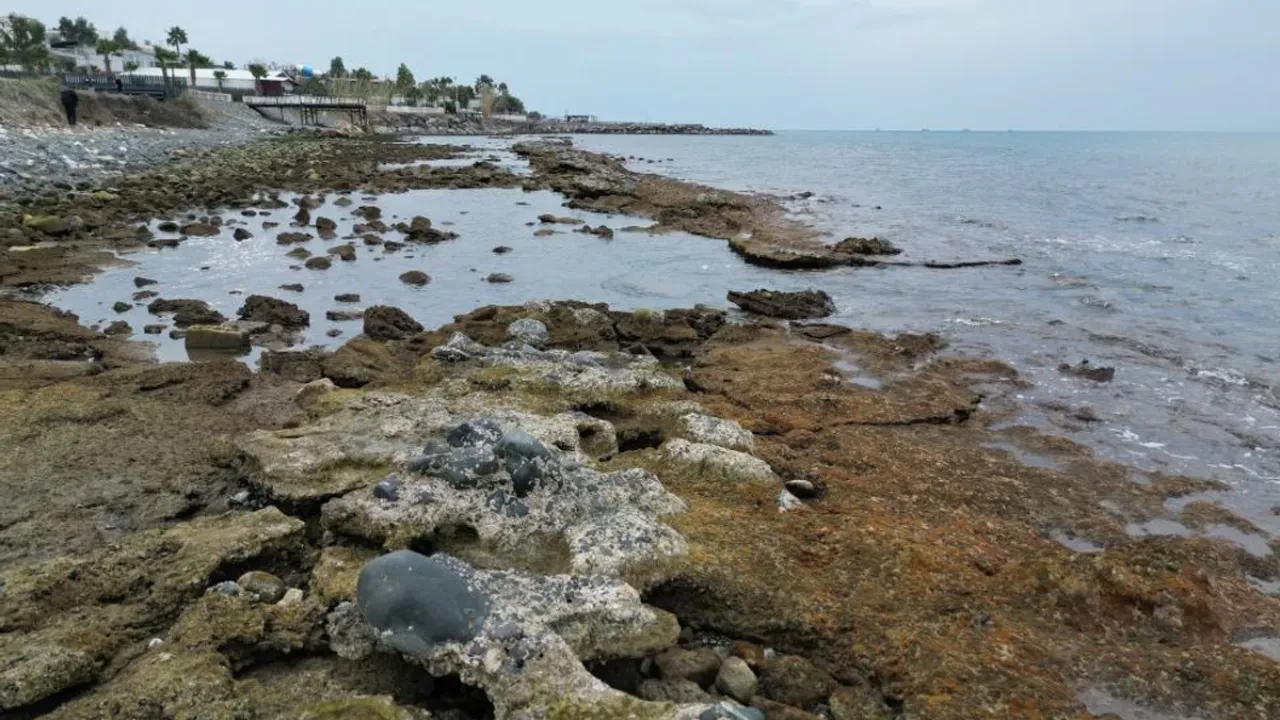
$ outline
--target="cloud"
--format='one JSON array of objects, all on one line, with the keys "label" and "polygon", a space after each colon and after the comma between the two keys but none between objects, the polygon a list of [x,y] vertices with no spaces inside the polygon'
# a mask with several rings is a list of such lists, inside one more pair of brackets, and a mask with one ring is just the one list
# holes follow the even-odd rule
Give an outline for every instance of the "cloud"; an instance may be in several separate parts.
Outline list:
[{"label": "cloud", "polygon": [[[484,71],[510,83],[529,104],[554,113],[569,109],[622,119],[669,119],[779,127],[1192,128],[1280,128],[1280,100],[1268,76],[1280,63],[1280,46],[1270,38],[1280,21],[1280,3],[1243,0],[634,0],[624,3],[574,0],[540,3],[494,0],[483,3],[409,3],[378,0],[268,4],[223,0],[215,13],[206,6],[142,0],[113,4],[65,0],[58,12],[89,17],[103,29],[125,24],[135,37],[159,39],[168,25],[184,25],[197,48],[218,58],[242,62],[259,57],[324,66],[334,54],[387,75],[404,61],[421,77],[448,75],[467,80]],[[15,9],[54,22],[44,0],[12,0]]]}]

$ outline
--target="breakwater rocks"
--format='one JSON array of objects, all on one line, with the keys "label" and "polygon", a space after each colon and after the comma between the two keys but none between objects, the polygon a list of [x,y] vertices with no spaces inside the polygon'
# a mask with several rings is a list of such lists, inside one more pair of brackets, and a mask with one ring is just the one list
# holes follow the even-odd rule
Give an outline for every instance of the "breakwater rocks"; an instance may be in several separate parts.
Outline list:
[{"label": "breakwater rocks", "polygon": [[537,122],[528,124],[522,132],[532,134],[608,134],[631,135],[728,135],[751,136],[770,136],[774,134],[772,130],[745,128],[713,128],[698,124],[630,123],[622,122],[612,123],[590,122]]}]

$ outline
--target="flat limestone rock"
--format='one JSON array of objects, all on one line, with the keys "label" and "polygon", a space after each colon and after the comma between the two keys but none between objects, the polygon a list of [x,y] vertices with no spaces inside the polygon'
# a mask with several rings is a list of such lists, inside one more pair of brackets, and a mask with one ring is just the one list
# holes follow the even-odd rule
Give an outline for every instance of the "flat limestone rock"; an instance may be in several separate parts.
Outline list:
[{"label": "flat limestone rock", "polygon": [[754,437],[751,433],[740,426],[737,422],[698,413],[690,413],[680,416],[678,423],[678,428],[684,437],[693,442],[719,446],[727,449],[748,452],[753,451],[755,446]]},{"label": "flat limestone rock", "polygon": [[720,474],[728,480],[744,482],[776,483],[777,479],[769,465],[762,460],[745,453],[709,444],[693,443],[683,439],[673,439],[662,445],[662,451],[669,460],[682,464],[704,468]]}]

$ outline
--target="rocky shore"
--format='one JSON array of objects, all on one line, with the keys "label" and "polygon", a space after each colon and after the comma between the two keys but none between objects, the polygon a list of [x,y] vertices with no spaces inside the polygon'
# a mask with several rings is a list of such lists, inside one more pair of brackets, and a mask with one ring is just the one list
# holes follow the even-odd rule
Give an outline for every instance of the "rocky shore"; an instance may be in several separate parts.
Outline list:
[{"label": "rocky shore", "polygon": [[[1167,500],[1215,487],[1211,482],[1155,475],[1134,483],[1130,470],[1065,439],[1016,425],[1024,382],[1004,363],[952,355],[934,334],[880,335],[822,321],[833,303],[826,295],[744,288],[730,296],[742,314],[709,307],[629,312],[576,300],[482,307],[429,330],[402,309],[376,306],[362,312],[361,333],[335,350],[267,350],[256,373],[236,360],[154,364],[136,344],[36,302],[0,298],[0,622],[0,712],[7,718],[543,718],[934,719],[1090,717],[1082,698],[1115,698],[1158,713],[1240,719],[1280,716],[1280,664],[1240,643],[1280,635],[1280,602],[1249,583],[1280,578],[1280,561],[1213,537],[1129,537],[1128,525],[1168,517]],[[629,172],[618,161],[549,142],[518,146],[533,175],[517,175],[488,163],[441,169],[412,163],[456,156],[462,148],[298,136],[195,154],[101,183],[21,193],[4,207],[0,289],[30,291],[87,279],[119,249],[146,245],[145,220],[182,217],[190,235],[273,200],[296,235],[332,230],[311,205],[326,196],[388,238],[443,233],[426,222],[382,223],[378,195],[416,189],[515,187],[556,190],[571,206],[645,216],[665,228],[726,240],[748,260],[785,267],[891,264],[893,246],[868,240],[828,246],[770,200]],[[246,297],[240,321],[285,326],[305,322],[297,308],[274,297]],[[1202,501],[1176,515],[1189,528],[1218,524],[1248,530],[1248,521]],[[1053,458],[1052,465],[1025,465],[1009,447]]]},{"label": "rocky shore", "polygon": [[462,135],[570,135],[577,134],[600,135],[730,135],[767,136],[775,134],[769,130],[744,128],[710,128],[700,124],[620,123],[544,121],[516,122],[493,119],[486,121],[476,116],[442,115],[431,115],[411,113],[378,113],[372,118],[371,123],[376,130],[381,132],[455,136]]}]

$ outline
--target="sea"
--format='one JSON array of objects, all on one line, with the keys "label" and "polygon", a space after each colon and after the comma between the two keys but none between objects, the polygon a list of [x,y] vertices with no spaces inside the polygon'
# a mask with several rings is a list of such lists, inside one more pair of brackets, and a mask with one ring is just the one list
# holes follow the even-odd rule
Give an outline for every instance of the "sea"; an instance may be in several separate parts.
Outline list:
[{"label": "sea", "polygon": [[[541,213],[569,214],[615,228],[649,221],[567,211],[556,194],[515,190],[418,191],[379,198],[387,217],[423,215],[460,235],[459,241],[387,255],[362,247],[359,259],[324,272],[303,271],[266,232],[241,244],[224,237],[189,240],[178,249],[133,253],[135,267],[108,269],[93,283],[60,291],[47,298],[95,323],[118,319],[109,306],[132,295],[134,275],[156,277],[165,296],[205,298],[229,315],[248,292],[264,292],[300,303],[314,318],[307,343],[334,345],[359,332],[358,323],[320,323],[337,292],[359,292],[364,304],[398,304],[430,327],[482,304],[570,298],[655,310],[703,303],[726,307],[727,290],[819,288],[831,294],[839,309],[833,321],[884,332],[938,332],[949,342],[950,352],[1003,360],[1029,382],[1017,399],[1025,411],[1016,421],[1059,433],[1138,470],[1219,479],[1231,490],[1197,498],[1222,502],[1272,535],[1280,532],[1280,143],[1280,134],[977,132],[781,132],[773,136],[579,136],[577,146],[625,157],[631,168],[725,188],[777,196],[791,213],[835,241],[850,236],[885,238],[904,249],[903,260],[975,260],[1021,258],[1023,265],[949,270],[904,267],[782,272],[745,265],[720,240],[619,231],[612,242],[575,232],[536,238],[528,225]],[[422,142],[471,143],[480,157],[523,171],[505,139],[431,137]],[[1085,361],[1117,368],[1114,380],[1104,385],[1060,374],[1058,365]],[[1090,407],[1101,421],[1061,427],[1060,408]],[[434,278],[426,288],[412,290],[395,279],[407,269],[423,269]],[[161,359],[186,359],[180,343],[154,336]],[[328,206],[312,214],[334,216],[345,235],[348,213]],[[149,319],[141,307],[122,316],[138,331]],[[509,285],[482,281],[492,271],[515,276]],[[307,291],[294,297],[276,287],[302,281]],[[324,335],[331,326],[344,331],[337,340]],[[492,253],[498,244],[514,248],[506,255]]]}]

